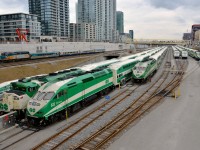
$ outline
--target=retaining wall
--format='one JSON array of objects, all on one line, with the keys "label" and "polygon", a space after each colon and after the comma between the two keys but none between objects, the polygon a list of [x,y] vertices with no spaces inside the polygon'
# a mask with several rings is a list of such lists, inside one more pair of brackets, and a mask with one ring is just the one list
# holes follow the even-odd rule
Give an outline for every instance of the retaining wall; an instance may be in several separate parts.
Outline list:
[{"label": "retaining wall", "polygon": [[4,52],[19,51],[28,51],[32,53],[41,52],[50,52],[55,51],[64,52],[79,51],[92,50],[97,49],[95,50],[101,49],[105,49],[105,51],[121,50],[128,49],[132,49],[133,47],[134,46],[130,44],[118,43],[112,43],[94,42],[46,42],[42,43],[23,43],[13,44],[15,43],[0,44],[0,52]]}]

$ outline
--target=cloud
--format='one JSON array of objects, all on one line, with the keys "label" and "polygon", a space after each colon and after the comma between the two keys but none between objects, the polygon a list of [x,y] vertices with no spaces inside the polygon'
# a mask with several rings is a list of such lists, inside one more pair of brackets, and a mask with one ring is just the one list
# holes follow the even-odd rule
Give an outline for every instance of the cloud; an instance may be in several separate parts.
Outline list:
[{"label": "cloud", "polygon": [[[125,31],[128,32],[128,30],[134,30],[136,38],[151,39],[181,39],[183,32],[190,31],[192,26],[190,25],[200,23],[200,18],[198,13],[200,9],[199,1],[195,0],[175,0],[171,1],[155,0],[117,0],[117,10],[124,11],[125,27]],[[10,13],[23,12],[28,13],[28,0],[0,0],[0,13],[3,14]],[[78,0],[69,0],[70,16],[70,22],[76,22],[75,4]]]},{"label": "cloud", "polygon": [[162,0],[147,0],[151,5],[157,8],[162,8],[171,9],[175,9],[179,7],[189,7],[193,8],[195,7],[199,7],[199,0],[172,0],[174,1],[168,0],[170,1],[166,0],[164,1]]},{"label": "cloud", "polygon": [[0,3],[0,14],[16,13],[21,12],[28,13],[28,0],[1,0]]},{"label": "cloud", "polygon": [[[197,22],[200,18],[197,12],[199,12],[199,4],[198,6],[194,6],[197,1],[192,0],[190,6],[191,7],[186,7],[188,2],[183,3],[180,1],[175,0],[173,6],[170,1],[170,3],[166,5],[166,2],[156,0],[154,1],[150,1],[155,3],[154,4],[154,5],[148,0],[144,1],[145,0],[134,0],[134,2],[133,2],[129,0],[118,0],[119,6],[118,4],[118,9],[119,9],[125,13],[125,25],[126,33],[130,28],[134,29],[136,38],[141,38],[146,39],[150,38],[171,39],[181,39],[183,34],[183,32],[190,31],[191,27],[191,25],[199,22]],[[180,4],[182,5],[177,5]]]}]

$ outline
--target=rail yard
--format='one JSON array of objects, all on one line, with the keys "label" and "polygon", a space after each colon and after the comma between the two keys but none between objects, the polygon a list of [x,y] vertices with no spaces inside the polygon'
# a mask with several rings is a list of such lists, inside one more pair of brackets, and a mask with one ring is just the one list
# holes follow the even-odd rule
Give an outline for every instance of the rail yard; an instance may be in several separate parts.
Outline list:
[{"label": "rail yard", "polygon": [[[117,59],[107,60],[76,67],[61,70],[48,74],[43,74],[25,78],[2,84],[1,85],[0,108],[6,119],[6,114],[14,111],[17,119],[16,125],[12,127],[7,131],[0,133],[0,149],[46,149],[66,149],[81,150],[108,149],[113,150],[117,149],[121,150],[132,149],[170,149],[164,141],[164,147],[161,143],[156,143],[160,137],[168,142],[172,142],[169,137],[174,135],[171,146],[171,149],[182,149],[187,137],[179,137],[179,135],[186,136],[189,131],[183,133],[184,128],[195,127],[186,121],[192,121],[190,113],[186,115],[184,109],[193,110],[192,115],[197,116],[199,103],[198,99],[200,95],[198,91],[200,82],[198,77],[200,73],[199,68],[199,52],[191,49],[180,46],[164,46],[152,48],[142,52]],[[167,120],[175,129],[166,133],[165,129],[169,129]],[[197,142],[192,142],[195,148],[200,146]],[[193,138],[199,138],[198,128],[196,126],[197,134]],[[182,122],[180,130],[178,119]],[[195,107],[187,109],[186,105]],[[199,120],[194,122],[199,125]],[[192,105],[191,99],[195,101]],[[185,116],[179,114],[184,112]],[[16,63],[12,61],[11,65]],[[178,147],[175,142],[179,143]]]}]

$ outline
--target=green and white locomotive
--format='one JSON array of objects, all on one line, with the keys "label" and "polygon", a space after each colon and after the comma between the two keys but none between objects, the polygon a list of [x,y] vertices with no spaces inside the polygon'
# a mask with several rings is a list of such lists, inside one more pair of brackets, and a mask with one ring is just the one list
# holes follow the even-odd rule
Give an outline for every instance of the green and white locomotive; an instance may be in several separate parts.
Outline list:
[{"label": "green and white locomotive", "polygon": [[75,77],[71,77],[64,79],[64,78],[59,81],[53,83],[49,83],[45,84],[41,87],[39,89],[35,96],[29,101],[27,108],[27,117],[29,121],[33,124],[36,123],[44,124],[53,122],[56,119],[60,117],[65,117],[65,115],[66,111],[70,112],[74,110],[79,105],[84,105],[85,102],[89,101],[95,97],[103,92],[101,91],[105,91],[109,88],[113,88],[113,80],[112,71],[109,69],[105,69],[100,71],[95,71],[88,73]]},{"label": "green and white locomotive", "polygon": [[31,77],[24,78],[17,81],[11,83],[11,89],[3,93],[2,103],[3,107],[2,111],[7,112],[9,112],[13,110],[17,111],[20,114],[25,113],[25,112],[27,105],[28,102],[33,95],[38,91],[39,87],[48,82],[51,82],[59,78],[60,78],[77,74],[83,71],[76,69],[70,69],[72,70],[67,70],[61,71],[57,73],[51,73],[48,75],[39,75]]},{"label": "green and white locomotive", "polygon": [[160,48],[156,48],[156,49],[146,52],[148,53],[143,53],[143,54],[133,59],[129,58],[131,59],[124,60],[120,62],[110,65],[109,68],[112,70],[113,74],[113,81],[115,86],[118,85],[123,85],[129,80],[132,78],[132,74],[133,74],[132,70],[135,66],[137,64],[142,61],[145,61],[149,59],[149,57],[156,53],[160,50]]},{"label": "green and white locomotive", "polygon": [[[21,114],[25,112],[27,105],[28,102],[31,98],[38,90],[43,84],[50,82],[56,81],[60,78],[66,78],[70,76],[77,75],[87,71],[91,71],[95,69],[105,68],[106,67],[111,64],[120,61],[116,59],[111,59],[113,60],[109,60],[97,63],[86,65],[82,67],[76,68],[72,68],[58,71],[54,73],[39,75],[31,77],[24,78],[17,81],[16,80],[11,82],[8,83],[10,84],[3,84],[7,86],[2,85],[2,89],[1,87],[0,89],[4,90],[0,96],[0,105],[1,111],[5,112],[9,112],[13,110],[17,111]],[[4,89],[7,88],[7,90]]]},{"label": "green and white locomotive", "polygon": [[133,74],[132,70],[139,62],[148,60],[162,49],[159,47],[140,53],[129,56],[122,59],[114,59],[92,64],[87,65],[80,67],[62,70],[46,75],[41,75],[32,77],[28,77],[20,80],[16,82],[11,83],[11,89],[3,94],[2,107],[4,111],[8,112],[13,110],[17,110],[19,112],[26,112],[28,119],[31,123],[50,123],[61,116],[61,117],[65,117],[66,111],[71,112],[75,110],[83,105],[87,102],[90,101],[99,95],[101,95],[114,87],[119,84],[124,84],[128,80],[132,78]]},{"label": "green and white locomotive", "polygon": [[2,112],[4,108],[3,101],[3,94],[5,91],[9,91],[11,87],[11,83],[16,81],[18,80],[14,80],[10,81],[4,82],[0,84],[0,112]]},{"label": "green and white locomotive", "polygon": [[200,59],[200,51],[199,51],[189,48],[181,46],[178,46],[181,48],[187,51],[188,51],[189,56],[199,61]]},{"label": "green and white locomotive", "polygon": [[109,66],[110,70],[111,69],[113,73],[113,82],[115,86],[120,85],[124,85],[127,81],[131,79],[132,75],[132,68],[138,63],[142,60],[147,58],[147,56],[142,56],[138,57],[134,59],[129,59],[122,62],[116,63]]},{"label": "green and white locomotive", "polygon": [[133,76],[132,76],[134,81],[137,82],[143,82],[145,81],[153,75],[158,69],[163,59],[166,49],[165,47],[164,49],[153,55],[148,58],[150,59],[142,61],[135,65],[135,66],[132,71],[133,72]]},{"label": "green and white locomotive", "polygon": [[188,48],[186,48],[186,49],[191,57],[197,60],[200,60],[200,52],[196,50]]}]

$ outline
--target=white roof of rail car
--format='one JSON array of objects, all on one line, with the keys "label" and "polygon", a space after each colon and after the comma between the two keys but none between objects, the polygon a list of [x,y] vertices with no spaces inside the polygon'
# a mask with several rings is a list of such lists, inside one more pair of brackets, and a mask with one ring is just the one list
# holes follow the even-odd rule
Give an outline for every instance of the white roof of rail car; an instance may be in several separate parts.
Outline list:
[{"label": "white roof of rail car", "polygon": [[125,60],[129,59],[133,57],[137,57],[143,54],[142,53],[138,53],[131,55],[122,57],[118,60]]},{"label": "white roof of rail car", "polygon": [[72,78],[60,81],[57,82],[50,85],[46,88],[44,87],[48,86],[46,85],[50,83],[48,83],[45,84],[41,87],[40,87],[38,91],[45,92],[55,92],[61,87],[75,78],[75,77]]},{"label": "white roof of rail car", "polygon": [[110,60],[103,61],[96,63],[90,64],[82,66],[83,67],[79,67],[79,69],[86,71],[90,71],[97,68],[98,67],[100,67],[104,65],[108,65],[112,63],[119,62],[119,60],[117,59],[112,59]]},{"label": "white roof of rail car", "polygon": [[0,88],[8,85],[13,82],[19,81],[17,80],[11,80],[13,81],[9,81],[1,83],[0,84]]},{"label": "white roof of rail car", "polygon": [[144,54],[146,55],[148,53],[152,53],[159,49],[160,48],[156,48],[152,49],[142,52],[135,54],[123,57],[122,56],[119,60],[121,61],[129,59],[136,56],[137,57],[138,57]]},{"label": "white roof of rail car", "polygon": [[156,60],[164,53],[165,49],[163,50],[162,50],[155,54],[149,57],[151,59],[155,59]]},{"label": "white roof of rail car", "polygon": [[116,70],[123,66],[123,65],[127,65],[125,64],[133,62],[135,61],[139,61],[137,60],[141,61],[143,58],[149,56],[147,55],[143,55],[138,57],[137,57],[134,59],[129,59],[125,60],[122,62],[120,62],[113,64],[110,65],[109,68]]},{"label": "white roof of rail car", "polygon": [[191,51],[197,52],[198,51],[193,49],[187,48]]},{"label": "white roof of rail car", "polygon": [[174,46],[172,46],[172,48],[174,51],[178,49]]},{"label": "white roof of rail car", "polygon": [[48,74],[41,74],[33,76],[25,77],[27,79],[32,78],[38,76],[36,77],[41,77],[46,75]]},{"label": "white roof of rail car", "polygon": [[187,51],[185,49],[178,47],[176,48],[181,51]]}]

